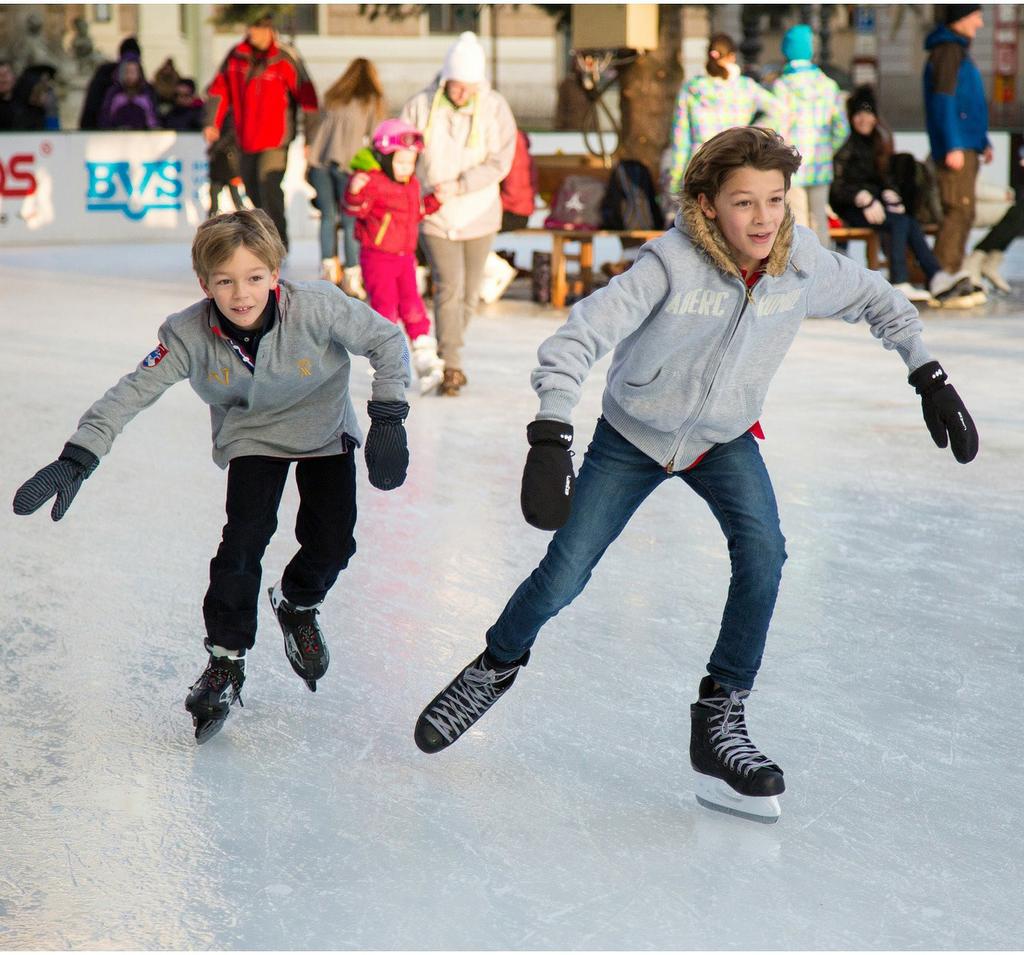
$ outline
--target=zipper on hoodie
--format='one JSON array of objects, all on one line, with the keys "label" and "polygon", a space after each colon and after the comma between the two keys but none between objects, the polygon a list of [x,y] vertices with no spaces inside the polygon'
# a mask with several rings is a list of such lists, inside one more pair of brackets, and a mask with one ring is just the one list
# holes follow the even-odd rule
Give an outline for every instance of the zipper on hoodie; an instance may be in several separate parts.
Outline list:
[{"label": "zipper on hoodie", "polygon": [[384,213],[384,216],[380,228],[375,236],[374,243],[377,247],[380,245],[385,235],[390,223],[392,216],[390,212]]},{"label": "zipper on hoodie", "polygon": [[668,474],[672,474],[676,456],[681,450],[707,402],[713,389],[716,378],[729,346],[734,338],[743,314],[748,303],[753,304],[753,290],[744,283],[745,298],[741,300],[740,308],[731,323],[731,327],[728,331],[709,365],[714,367],[706,389],[695,411],[684,423],[680,430],[681,436],[676,444],[671,457],[665,469]]}]

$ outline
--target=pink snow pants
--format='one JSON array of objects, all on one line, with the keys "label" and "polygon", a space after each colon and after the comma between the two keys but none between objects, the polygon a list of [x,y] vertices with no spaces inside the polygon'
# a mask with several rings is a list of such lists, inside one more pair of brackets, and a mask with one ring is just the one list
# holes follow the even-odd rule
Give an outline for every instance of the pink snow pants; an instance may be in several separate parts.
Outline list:
[{"label": "pink snow pants", "polygon": [[414,254],[396,254],[364,246],[360,249],[360,263],[363,281],[371,308],[395,324],[400,318],[410,340],[430,333],[430,321],[416,286],[416,259]]}]

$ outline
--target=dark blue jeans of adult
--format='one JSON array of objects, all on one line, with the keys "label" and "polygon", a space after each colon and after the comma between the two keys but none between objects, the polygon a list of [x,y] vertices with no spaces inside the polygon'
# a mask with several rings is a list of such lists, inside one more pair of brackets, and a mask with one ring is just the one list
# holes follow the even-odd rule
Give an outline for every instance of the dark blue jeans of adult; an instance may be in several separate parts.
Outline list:
[{"label": "dark blue jeans of adult", "polygon": [[[546,554],[534,572],[519,586],[495,624],[487,632],[488,655],[505,663],[519,658],[534,642],[541,627],[580,594],[605,550],[617,538],[641,503],[663,482],[677,476],[707,502],[727,538],[732,574],[718,638],[707,671],[724,687],[750,690],[758,671],[786,557],[773,487],[753,435],[746,434],[726,444],[714,446],[695,468],[671,475],[612,428],[602,416],[581,465],[569,520],[552,538]],[[684,527],[671,527],[666,547],[683,562],[687,552],[687,535]]]},{"label": "dark blue jeans of adult", "polygon": [[319,167],[310,166],[307,171],[307,179],[315,191],[314,205],[321,212],[320,229],[321,259],[334,258],[338,253],[337,227],[340,218],[343,234],[343,264],[347,267],[357,266],[359,262],[359,245],[355,237],[355,218],[341,213],[338,205],[344,196],[350,175],[334,163]]}]

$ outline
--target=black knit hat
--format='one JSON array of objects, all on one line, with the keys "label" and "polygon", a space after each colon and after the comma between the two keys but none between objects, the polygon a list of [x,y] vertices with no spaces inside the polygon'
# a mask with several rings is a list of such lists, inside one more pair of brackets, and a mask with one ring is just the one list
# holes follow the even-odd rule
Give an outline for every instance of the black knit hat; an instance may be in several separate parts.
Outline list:
[{"label": "black knit hat", "polygon": [[877,108],[875,95],[873,87],[869,85],[863,85],[856,88],[850,95],[847,101],[847,114],[851,119],[856,113],[865,111],[877,114]]},{"label": "black knit hat", "polygon": [[961,4],[951,4],[943,7],[944,23],[949,25],[972,14],[981,10],[981,5]]}]

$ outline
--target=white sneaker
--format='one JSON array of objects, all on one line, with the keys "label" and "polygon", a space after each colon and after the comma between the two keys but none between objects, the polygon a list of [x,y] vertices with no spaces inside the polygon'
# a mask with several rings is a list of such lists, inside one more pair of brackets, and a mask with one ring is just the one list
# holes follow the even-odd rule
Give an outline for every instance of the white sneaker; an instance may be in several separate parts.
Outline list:
[{"label": "white sneaker", "polygon": [[932,296],[927,290],[916,287],[909,282],[902,282],[892,286],[894,290],[900,291],[910,302],[927,302],[932,300]]}]

